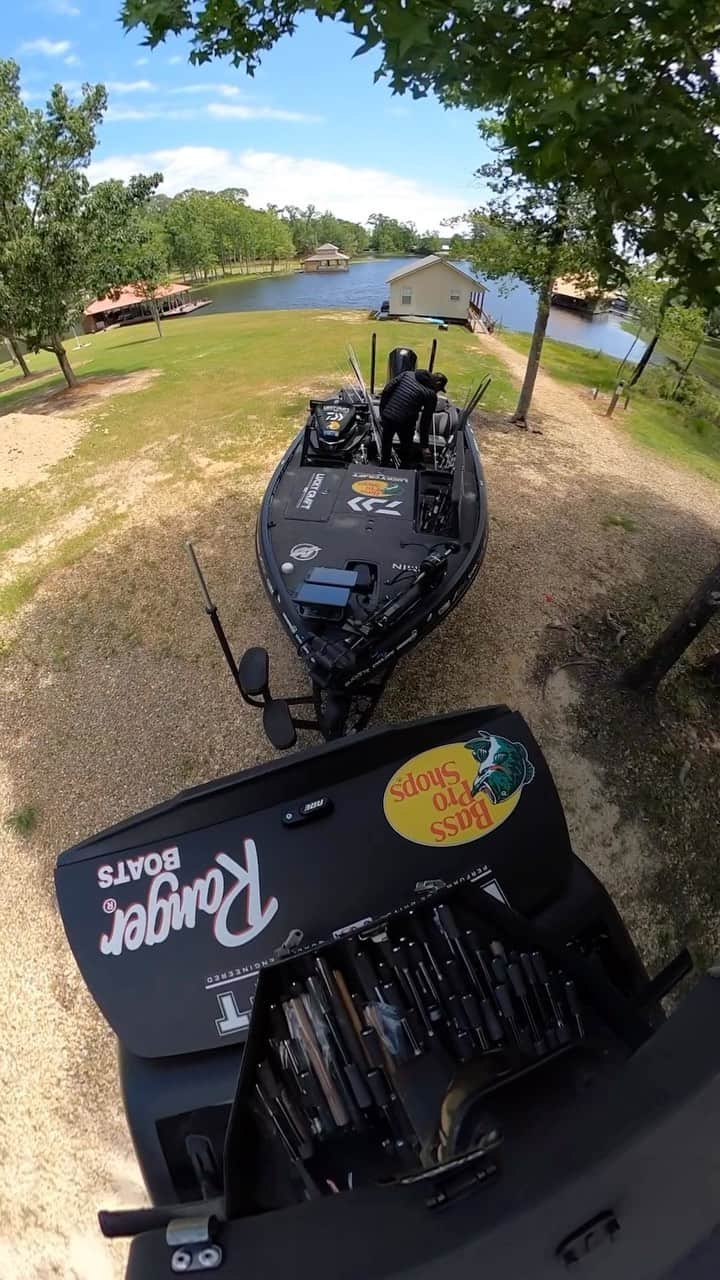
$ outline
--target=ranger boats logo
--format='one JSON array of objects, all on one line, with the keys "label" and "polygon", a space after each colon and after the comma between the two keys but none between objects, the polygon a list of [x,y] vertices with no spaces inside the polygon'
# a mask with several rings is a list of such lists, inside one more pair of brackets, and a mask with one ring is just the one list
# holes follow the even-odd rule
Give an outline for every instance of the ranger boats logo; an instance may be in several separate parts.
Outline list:
[{"label": "ranger boats logo", "polygon": [[[137,879],[144,872],[152,878],[145,900],[120,907],[114,898],[106,898],[102,910],[112,918],[107,932],[100,936],[99,949],[103,955],[120,955],[124,950],[135,951],[142,947],[162,944],[175,932],[195,928],[202,914],[211,917],[214,938],[222,947],[235,948],[251,942],[270,924],[278,909],[278,900],[273,896],[263,902],[260,887],[260,875],[256,844],[251,838],[243,841],[244,862],[221,851],[214,856],[215,864],[188,884],[181,885],[175,870],[180,868],[180,852],[177,847],[118,863],[118,874],[106,876],[111,867],[100,867],[97,878],[102,885],[127,883],[130,878]],[[126,869],[138,867],[138,874],[129,876]]]},{"label": "ranger boats logo", "polygon": [[471,740],[432,748],[413,758],[396,771],[387,786],[384,795],[384,813],[389,823],[399,835],[416,843],[434,846],[439,844],[458,845],[470,842],[489,834],[510,816],[519,802],[523,788],[533,780],[536,771],[523,744],[480,730]]}]

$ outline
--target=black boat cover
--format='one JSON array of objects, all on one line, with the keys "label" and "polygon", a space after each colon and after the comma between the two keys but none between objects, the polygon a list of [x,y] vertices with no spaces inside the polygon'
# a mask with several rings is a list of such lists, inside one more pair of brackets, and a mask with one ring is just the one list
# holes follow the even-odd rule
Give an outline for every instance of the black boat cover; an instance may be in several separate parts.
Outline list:
[{"label": "black boat cover", "polygon": [[[571,854],[563,811],[545,761],[523,718],[501,706],[373,731],[186,792],[63,853],[56,869],[57,896],[68,937],[88,987],[122,1043],[135,1054],[151,1057],[181,1054],[244,1040],[258,971],[296,929],[308,945],[332,938],[413,901],[419,881],[473,877],[522,912],[532,912],[561,894],[569,873]],[[534,859],[528,876],[528,848]]]}]

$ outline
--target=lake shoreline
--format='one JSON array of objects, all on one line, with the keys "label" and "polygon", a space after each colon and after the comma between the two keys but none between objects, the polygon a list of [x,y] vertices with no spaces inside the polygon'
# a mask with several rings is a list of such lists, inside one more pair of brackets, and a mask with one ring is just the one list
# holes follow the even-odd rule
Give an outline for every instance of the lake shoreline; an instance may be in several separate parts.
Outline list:
[{"label": "lake shoreline", "polygon": [[[388,296],[388,277],[414,259],[412,255],[397,255],[389,258],[376,257],[352,260],[348,271],[307,273],[292,266],[279,270],[233,275],[193,285],[193,295],[210,298],[210,305],[202,310],[203,315],[250,311],[359,311],[371,316]],[[555,308],[551,312],[547,336],[622,359],[629,345],[628,336],[621,326],[625,317],[611,313],[590,317]],[[536,298],[525,284],[503,280],[486,282],[485,309],[501,330],[528,333],[534,328]],[[458,266],[474,275],[467,263],[458,262]],[[643,348],[642,339],[635,348],[638,355]]]}]

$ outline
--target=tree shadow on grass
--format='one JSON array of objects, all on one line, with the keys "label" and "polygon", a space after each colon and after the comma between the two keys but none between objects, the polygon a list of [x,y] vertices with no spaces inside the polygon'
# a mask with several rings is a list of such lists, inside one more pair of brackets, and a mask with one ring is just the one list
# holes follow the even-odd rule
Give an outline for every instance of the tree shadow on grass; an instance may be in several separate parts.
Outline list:
[{"label": "tree shadow on grass", "polygon": [[15,396],[10,403],[4,404],[0,398],[0,417],[16,412],[41,415],[70,413],[88,408],[99,400],[110,395],[142,389],[158,372],[148,368],[125,373],[100,369],[90,374],[78,376],[78,386],[70,388],[63,382],[33,393],[21,399]]},{"label": "tree shadow on grass", "polygon": [[12,378],[0,380],[0,394],[25,387],[30,387],[35,383],[40,380],[56,374],[56,370],[51,368],[32,372],[27,377],[21,373]]},{"label": "tree shadow on grass", "polygon": [[163,336],[154,333],[145,337],[136,339],[129,342],[107,344],[108,349],[115,350],[123,349],[151,342],[161,341]]}]

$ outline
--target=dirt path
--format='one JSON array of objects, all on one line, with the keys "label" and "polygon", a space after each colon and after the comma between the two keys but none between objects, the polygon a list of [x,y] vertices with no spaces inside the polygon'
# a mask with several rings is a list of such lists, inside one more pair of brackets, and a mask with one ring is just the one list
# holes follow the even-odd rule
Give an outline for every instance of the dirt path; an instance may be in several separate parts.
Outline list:
[{"label": "dirt path", "polygon": [[73,453],[76,444],[90,424],[87,418],[79,415],[108,396],[145,389],[157,374],[158,370],[144,370],[130,375],[101,378],[81,378],[77,389],[70,393],[63,389],[44,389],[26,399],[23,411],[0,413],[0,489],[13,489],[38,483],[52,466]]},{"label": "dirt path", "polygon": [[[17,643],[0,667],[0,739],[4,743],[0,790],[0,993],[0,1151],[4,1170],[0,1198],[0,1274],[4,1280],[109,1280],[122,1274],[122,1248],[111,1250],[97,1236],[95,1208],[136,1202],[143,1197],[119,1108],[112,1038],[92,1006],[67,951],[51,893],[55,854],[74,840],[184,786],[255,763],[270,755],[257,720],[239,706],[195,595],[182,548],[183,538],[194,537],[237,652],[256,642],[268,645],[277,691],[295,692],[301,674],[256,583],[252,533],[258,500],[271,467],[266,469],[254,475],[216,476],[211,503],[205,489],[168,491],[160,483],[135,516],[133,531],[118,534],[75,565],[52,576],[27,609]],[[550,676],[544,694],[536,673],[552,632],[616,594],[653,591],[661,608],[691,580],[716,548],[720,527],[716,489],[707,481],[678,471],[635,446],[615,427],[595,415],[582,395],[539,375],[536,418],[543,434],[521,433],[489,414],[478,422],[491,506],[491,541],[486,562],[469,596],[441,629],[399,667],[380,711],[385,720],[504,700],[526,714],[555,771],[577,850],[603,876],[650,953],[658,948],[642,885],[656,847],[649,837],[648,812],[626,814],[589,752],[579,749],[573,710],[579,694],[570,669]],[[25,839],[3,826],[3,818],[25,804],[37,809],[37,828]],[[495,338],[481,338],[477,350],[491,349],[519,376],[523,360]],[[626,516],[635,532],[607,521]]]}]

